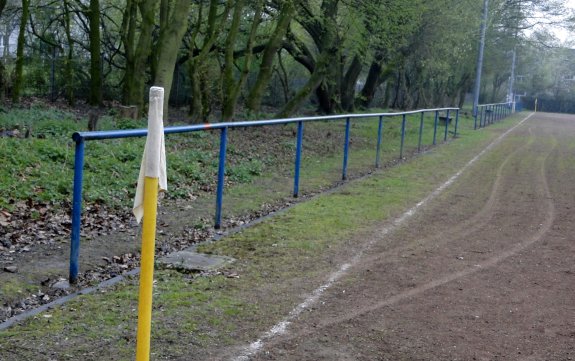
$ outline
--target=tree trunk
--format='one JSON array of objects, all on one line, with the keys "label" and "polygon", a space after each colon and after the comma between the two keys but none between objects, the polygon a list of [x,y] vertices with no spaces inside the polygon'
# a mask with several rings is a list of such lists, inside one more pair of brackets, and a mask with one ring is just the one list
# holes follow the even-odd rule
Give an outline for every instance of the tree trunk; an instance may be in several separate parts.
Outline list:
[{"label": "tree trunk", "polygon": [[195,59],[190,61],[189,69],[189,73],[191,84],[191,89],[190,110],[189,114],[191,119],[190,120],[191,123],[198,123],[201,121],[203,114],[203,95],[200,78],[201,72],[196,65]]},{"label": "tree trunk", "polygon": [[286,1],[280,11],[278,21],[275,29],[267,43],[262,58],[258,75],[255,83],[249,93],[246,105],[249,110],[253,112],[258,112],[260,108],[265,88],[268,86],[272,75],[274,58],[276,54],[282,45],[283,40],[289,28],[292,19],[295,13],[295,7],[292,1]]},{"label": "tree trunk", "polygon": [[158,86],[164,87],[164,118],[167,119],[168,115],[168,108],[175,66],[182,39],[187,30],[190,0],[176,0],[172,8],[169,1],[163,0],[162,5],[161,14],[160,35],[157,47],[155,52],[158,54],[154,84]]},{"label": "tree trunk", "polygon": [[332,64],[330,64],[332,57],[330,53],[326,52],[321,54],[316,64],[314,72],[313,72],[305,85],[300,90],[283,108],[277,115],[278,118],[282,118],[287,117],[293,113],[301,104],[321,83],[326,78],[327,68]]},{"label": "tree trunk", "polygon": [[261,19],[262,9],[263,5],[261,1],[256,4],[257,7],[255,12],[246,47],[247,49],[239,78],[236,82],[234,78],[233,70],[234,66],[234,46],[239,32],[241,17],[244,5],[244,0],[237,0],[231,27],[226,41],[225,58],[225,64],[223,78],[223,103],[222,120],[229,121],[233,119],[238,99],[242,88],[249,73],[253,53],[252,50],[256,34]]},{"label": "tree trunk", "polygon": [[343,110],[347,112],[353,112],[355,104],[354,105],[355,91],[356,84],[362,69],[362,63],[358,55],[355,55],[346,73],[341,86],[341,105]]},{"label": "tree trunk", "polygon": [[89,104],[98,106],[102,104],[102,89],[101,58],[100,20],[100,5],[99,0],[90,0],[88,15],[89,23],[90,57],[90,89]]},{"label": "tree trunk", "polygon": [[[126,70],[124,79],[123,98],[123,103],[127,105],[136,105],[139,116],[142,112],[145,96],[145,88],[149,57],[151,52],[152,40],[152,33],[155,25],[154,21],[155,17],[156,1],[152,0],[143,0],[140,2],[133,0],[128,0],[123,22],[124,43],[126,50]],[[138,40],[136,42],[136,33],[138,14],[138,9],[141,16],[140,31]]]},{"label": "tree trunk", "polygon": [[375,58],[371,63],[365,83],[361,91],[360,96],[356,101],[356,105],[364,109],[369,107],[374,97],[378,87],[382,83],[381,78],[383,68],[382,63],[384,56],[382,52],[378,52],[375,54]]},{"label": "tree trunk", "polygon": [[197,55],[195,55],[195,49],[196,38],[200,31],[203,17],[203,9],[201,3],[198,14],[198,21],[194,31],[191,36],[190,42],[188,66],[188,72],[192,90],[190,102],[190,111],[191,123],[198,123],[207,117],[211,111],[209,99],[207,95],[209,89],[205,86],[205,81],[203,73],[206,60],[212,51],[212,48],[218,37],[218,32],[215,30],[227,20],[232,4],[233,0],[227,0],[223,14],[219,18],[221,19],[218,23],[218,16],[217,11],[220,4],[219,0],[210,0],[206,27],[202,45]]},{"label": "tree trunk", "polygon": [[[5,99],[5,83],[6,85],[5,76],[5,70],[4,65],[2,60],[0,58],[0,103],[3,103]],[[0,0],[0,18],[1,16],[4,8],[7,2],[7,0]]]},{"label": "tree trunk", "polygon": [[12,101],[15,103],[19,103],[22,90],[23,78],[24,53],[25,39],[25,35],[27,23],[29,16],[29,10],[30,0],[22,0],[22,9],[17,46],[17,54],[13,88],[12,91]]},{"label": "tree trunk", "polygon": [[66,37],[68,45],[68,52],[66,60],[65,69],[65,86],[66,98],[70,106],[74,106],[75,102],[74,89],[74,71],[73,65],[74,43],[71,34],[71,25],[70,8],[68,0],[64,0],[64,24]]}]

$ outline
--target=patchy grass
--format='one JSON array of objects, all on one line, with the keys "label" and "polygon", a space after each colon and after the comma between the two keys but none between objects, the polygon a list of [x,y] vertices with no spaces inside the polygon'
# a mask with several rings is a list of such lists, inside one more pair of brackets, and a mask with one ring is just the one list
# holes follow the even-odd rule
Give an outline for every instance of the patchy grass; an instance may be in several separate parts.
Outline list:
[{"label": "patchy grass", "polygon": [[[5,160],[0,166],[0,192],[6,195],[0,199],[0,208],[11,209],[15,203],[22,201],[49,203],[59,206],[70,201],[72,188],[74,145],[70,137],[73,132],[85,130],[85,121],[74,114],[58,110],[35,107],[29,109],[16,109],[6,113],[0,113],[0,129],[20,131],[20,138],[0,137],[0,157]],[[86,142],[84,197],[87,202],[106,204],[113,207],[129,206],[138,172],[144,140],[140,138]],[[231,131],[227,157],[227,184],[251,183],[255,178],[276,175],[286,176],[292,173],[295,142],[295,126],[283,126]],[[213,192],[217,171],[219,132],[199,132],[190,134],[168,136],[166,145],[171,198],[185,198],[203,191]],[[304,152],[304,191],[333,183],[341,166],[344,127],[342,122],[318,122],[305,125]],[[377,128],[377,120],[353,120],[350,156],[350,174],[370,167],[374,163]],[[382,153],[385,161],[399,154],[400,117],[386,118]],[[102,130],[146,127],[144,121],[116,119],[106,116],[99,122]],[[409,117],[406,141],[406,154],[416,146],[419,116]],[[426,116],[423,143],[429,145],[431,141],[432,115]],[[27,131],[30,138],[21,138]]]},{"label": "patchy grass", "polygon": [[[344,261],[348,260],[351,254],[380,223],[403,212],[447,179],[501,132],[518,121],[514,120],[479,132],[467,132],[461,139],[401,165],[378,172],[369,178],[351,182],[335,192],[304,202],[265,222],[217,242],[200,246],[200,251],[236,257],[237,261],[221,274],[213,276],[185,275],[170,271],[156,272],[154,294],[154,316],[152,338],[152,359],[206,360],[254,340],[282,318]],[[71,359],[96,360],[123,360],[133,358],[135,342],[137,281],[129,280],[110,290],[81,297],[62,307],[0,333],[0,359],[23,360]]]}]

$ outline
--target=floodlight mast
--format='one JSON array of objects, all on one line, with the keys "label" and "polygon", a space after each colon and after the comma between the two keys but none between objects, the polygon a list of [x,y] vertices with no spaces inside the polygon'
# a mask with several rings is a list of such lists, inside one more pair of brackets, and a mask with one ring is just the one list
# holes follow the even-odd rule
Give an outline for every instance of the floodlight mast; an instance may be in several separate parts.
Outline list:
[{"label": "floodlight mast", "polygon": [[[516,58],[516,49],[515,47],[512,51],[512,62],[511,73],[509,81],[508,100],[508,102],[512,104],[513,108],[515,107],[514,85],[515,80]],[[515,109],[513,109],[514,113]]]},{"label": "floodlight mast", "polygon": [[482,72],[485,41],[487,23],[488,13],[488,4],[489,0],[484,0],[483,11],[480,32],[480,39],[478,55],[477,62],[476,77],[474,95],[473,112],[473,116],[477,117],[481,79]]}]

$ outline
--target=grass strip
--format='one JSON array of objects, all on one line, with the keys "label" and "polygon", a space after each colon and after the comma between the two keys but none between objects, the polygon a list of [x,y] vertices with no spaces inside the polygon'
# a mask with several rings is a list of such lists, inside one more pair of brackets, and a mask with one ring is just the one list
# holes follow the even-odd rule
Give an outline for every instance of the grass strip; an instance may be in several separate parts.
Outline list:
[{"label": "grass strip", "polygon": [[[201,251],[235,257],[238,261],[220,274],[207,276],[182,274],[171,271],[156,272],[152,343],[153,359],[171,359],[204,360],[219,354],[223,350],[252,341],[283,317],[316,287],[344,260],[348,259],[356,244],[382,222],[402,213],[452,175],[503,131],[515,124],[523,116],[519,115],[504,122],[481,131],[464,133],[461,138],[411,161],[377,173],[370,178],[351,182],[332,194],[319,196],[267,221],[233,236],[211,244],[200,246]],[[62,307],[40,315],[0,334],[0,359],[21,360],[77,359],[94,360],[123,360],[132,358],[135,346],[137,280],[129,280],[111,289],[79,298]]]}]

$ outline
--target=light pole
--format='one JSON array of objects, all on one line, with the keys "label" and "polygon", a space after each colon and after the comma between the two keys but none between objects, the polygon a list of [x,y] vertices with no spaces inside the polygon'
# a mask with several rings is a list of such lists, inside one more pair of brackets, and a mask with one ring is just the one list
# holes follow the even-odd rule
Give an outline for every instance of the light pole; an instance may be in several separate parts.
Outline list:
[{"label": "light pole", "polygon": [[474,118],[477,118],[478,113],[479,97],[481,80],[481,76],[483,64],[483,58],[485,42],[486,29],[488,14],[488,4],[489,0],[484,0],[483,11],[480,32],[480,39],[478,55],[477,62],[476,77],[474,94],[473,113]]},{"label": "light pole", "polygon": [[508,102],[512,103],[512,112],[515,112],[515,107],[514,86],[515,77],[516,57],[516,48],[514,48],[512,52],[512,62],[511,73],[509,83],[508,98]]}]

